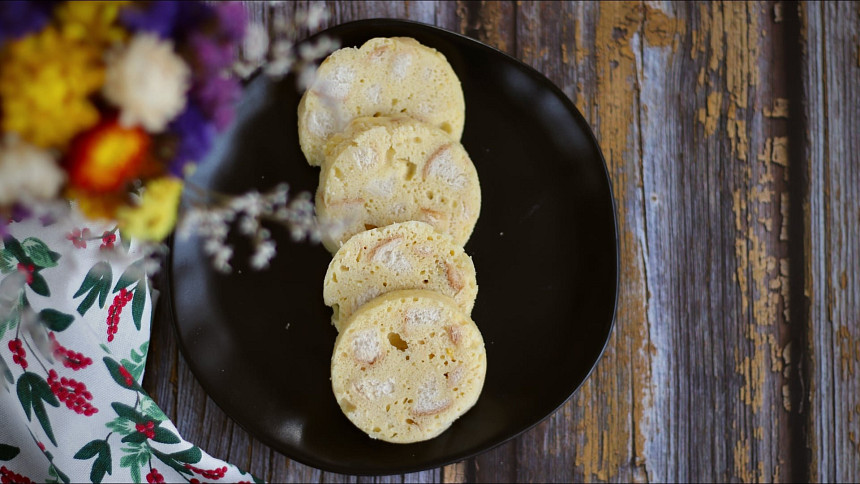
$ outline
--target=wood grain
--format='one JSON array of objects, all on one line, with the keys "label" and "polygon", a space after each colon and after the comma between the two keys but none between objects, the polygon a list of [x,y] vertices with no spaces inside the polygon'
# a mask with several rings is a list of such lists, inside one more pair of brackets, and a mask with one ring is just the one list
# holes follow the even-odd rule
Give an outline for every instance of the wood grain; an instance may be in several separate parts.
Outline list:
[{"label": "wood grain", "polygon": [[[518,438],[464,462],[420,473],[381,477],[358,477],[326,473],[288,460],[244,432],[207,398],[180,355],[171,327],[155,324],[145,386],[187,439],[269,481],[382,482],[667,481],[857,481],[860,477],[860,159],[860,6],[856,3],[723,2],[599,2],[428,2],[329,2],[330,25],[363,18],[384,17],[418,20],[474,37],[519,59],[543,73],[571,98],[593,127],[605,155],[617,204],[621,262],[621,282],[616,327],[603,359],[577,394],[555,414]],[[272,18],[267,5],[248,3],[253,19],[266,24]],[[308,4],[283,2],[272,7],[290,15]]]},{"label": "wood grain", "polygon": [[801,13],[804,62],[802,74],[805,99],[804,113],[807,123],[805,159],[809,176],[804,209],[808,224],[805,296],[809,300],[808,340],[810,357],[808,362],[809,406],[808,420],[811,478],[820,481],[856,481],[860,475],[860,324],[860,224],[860,136],[860,57],[858,36],[860,32],[860,9],[856,3],[808,4],[802,6]]}]

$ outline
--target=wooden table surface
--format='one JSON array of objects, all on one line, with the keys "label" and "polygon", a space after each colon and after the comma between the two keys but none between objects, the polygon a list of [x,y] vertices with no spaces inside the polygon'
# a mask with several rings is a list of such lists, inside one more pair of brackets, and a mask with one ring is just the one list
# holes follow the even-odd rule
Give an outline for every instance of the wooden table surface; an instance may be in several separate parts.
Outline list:
[{"label": "wooden table surface", "polygon": [[[727,2],[723,3],[611,3],[437,2],[332,2],[330,25],[363,18],[384,17],[421,21],[474,37],[536,68],[559,86],[574,102],[594,129],[605,156],[614,187],[620,236],[620,290],[615,329],[606,352],[590,379],[558,412],[518,438],[465,462],[420,473],[372,478],[327,473],[293,462],[254,439],[229,419],[204,393],[178,352],[172,326],[156,323],[145,386],[186,437],[211,453],[272,481],[424,482],[429,481],[860,481],[860,155],[860,5],[854,3]],[[272,17],[263,4],[250,4],[253,19],[266,23]],[[304,4],[286,3],[274,7],[291,12]]]}]

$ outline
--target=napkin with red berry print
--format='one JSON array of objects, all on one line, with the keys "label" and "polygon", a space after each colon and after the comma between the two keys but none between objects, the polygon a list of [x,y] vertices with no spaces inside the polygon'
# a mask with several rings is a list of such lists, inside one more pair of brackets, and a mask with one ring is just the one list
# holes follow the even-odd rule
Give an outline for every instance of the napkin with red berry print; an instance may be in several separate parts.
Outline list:
[{"label": "napkin with red berry print", "polygon": [[229,464],[213,458],[180,437],[176,428],[141,387],[150,335],[152,296],[146,272],[147,259],[137,246],[122,239],[116,229],[87,220],[73,212],[60,221],[46,226],[36,219],[10,224],[0,247],[0,482],[249,482],[257,479]]}]

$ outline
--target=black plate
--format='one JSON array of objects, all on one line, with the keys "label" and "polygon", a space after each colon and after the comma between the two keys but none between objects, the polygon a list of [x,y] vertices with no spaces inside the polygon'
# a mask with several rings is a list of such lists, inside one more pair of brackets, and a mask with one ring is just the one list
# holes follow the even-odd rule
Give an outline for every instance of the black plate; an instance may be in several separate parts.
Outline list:
[{"label": "black plate", "polygon": [[[617,283],[617,241],[614,205],[603,156],[585,120],[563,93],[540,73],[496,50],[471,39],[427,25],[397,20],[366,20],[339,25],[325,32],[351,47],[377,36],[409,36],[444,53],[462,82],[467,109],[463,142],[477,168],[482,188],[482,213],[465,251],[473,256],[480,288],[472,316],[484,334],[489,370],[478,404],[439,437],[426,442],[402,445],[371,440],[348,421],[335,402],[329,382],[330,358],[336,334],[322,300],[322,283],[330,256],[321,245],[292,244],[286,231],[274,230],[280,249],[269,271],[256,272],[247,268],[247,245],[239,241],[233,275],[215,273],[196,239],[174,241],[170,263],[170,302],[183,353],[194,374],[215,402],[248,432],[292,459],[324,470],[352,474],[386,474],[416,471],[451,463],[492,448],[537,424],[564,403],[587,377],[603,351],[613,325]],[[251,189],[266,190],[285,180],[295,192],[316,190],[319,169],[307,166],[297,142],[296,109],[299,98],[290,79],[274,84],[260,77],[248,85],[236,123],[193,177],[196,184],[237,195]]]}]

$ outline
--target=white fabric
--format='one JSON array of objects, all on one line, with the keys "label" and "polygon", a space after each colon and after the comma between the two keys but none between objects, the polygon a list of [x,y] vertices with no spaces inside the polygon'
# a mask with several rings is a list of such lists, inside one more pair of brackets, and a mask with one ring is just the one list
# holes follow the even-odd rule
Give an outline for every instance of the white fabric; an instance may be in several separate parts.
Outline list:
[{"label": "white fabric", "polygon": [[[127,253],[117,235],[115,250],[102,250],[100,236],[112,228],[85,220],[74,212],[64,220],[46,227],[36,220],[10,224],[9,230],[26,257],[23,262],[17,259],[14,240],[4,239],[0,253],[0,433],[0,480],[23,483],[25,478],[38,482],[249,482],[256,480],[234,466],[213,458],[179,437],[178,431],[140,386],[149,342],[152,309],[151,292],[141,271],[143,256],[133,243]],[[79,398],[97,409],[97,413],[77,413],[58,400],[56,392],[50,390],[49,381],[57,380],[63,387],[73,390],[75,385],[61,378],[73,379],[86,385]],[[77,370],[64,365],[62,352],[57,358],[50,339],[51,334],[62,347],[90,358],[92,362]],[[76,247],[68,235],[85,228],[98,240],[86,240],[86,247]],[[109,342],[108,323],[112,309],[121,306],[115,337]],[[13,340],[19,340],[25,352],[26,370],[15,359]],[[85,282],[89,273],[96,294],[89,309],[81,306],[89,294]],[[136,294],[114,304],[121,293],[122,275],[126,274],[127,290]],[[45,248],[59,255],[53,267],[52,256]],[[30,278],[30,283],[22,288],[18,282]],[[4,310],[2,297],[10,295]],[[26,301],[25,305],[18,295],[22,290]],[[53,440],[42,420],[48,423]],[[66,329],[58,330],[71,319]],[[130,377],[123,376],[120,365]],[[38,418],[43,407],[43,419]]]}]

